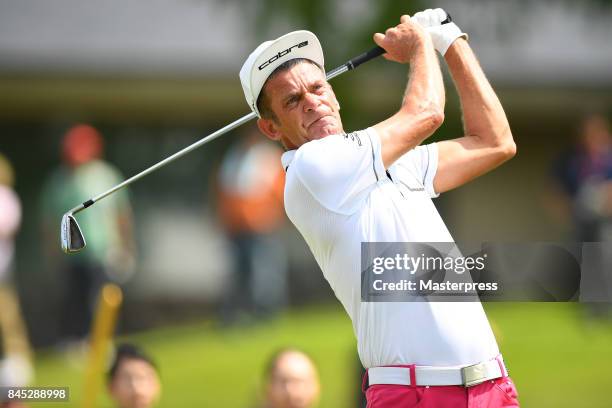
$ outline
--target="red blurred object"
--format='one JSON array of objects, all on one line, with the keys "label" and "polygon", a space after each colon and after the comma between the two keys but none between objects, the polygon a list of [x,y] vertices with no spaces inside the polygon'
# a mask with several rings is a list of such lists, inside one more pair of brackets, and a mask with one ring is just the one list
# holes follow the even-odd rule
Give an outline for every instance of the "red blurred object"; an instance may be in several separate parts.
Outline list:
[{"label": "red blurred object", "polygon": [[77,166],[101,157],[103,149],[103,140],[101,134],[92,126],[84,124],[78,124],[69,129],[65,134],[62,145],[62,152],[64,160],[71,166]]}]

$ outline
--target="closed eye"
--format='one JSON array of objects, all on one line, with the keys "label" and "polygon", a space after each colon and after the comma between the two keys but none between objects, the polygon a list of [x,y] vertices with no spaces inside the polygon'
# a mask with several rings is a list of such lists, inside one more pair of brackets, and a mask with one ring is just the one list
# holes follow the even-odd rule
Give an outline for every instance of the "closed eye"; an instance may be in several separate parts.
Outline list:
[{"label": "closed eye", "polygon": [[296,104],[299,100],[299,95],[295,94],[290,96],[285,100],[285,107],[289,107]]},{"label": "closed eye", "polygon": [[324,88],[324,85],[322,83],[318,83],[313,86],[313,89],[315,92],[320,91]]}]

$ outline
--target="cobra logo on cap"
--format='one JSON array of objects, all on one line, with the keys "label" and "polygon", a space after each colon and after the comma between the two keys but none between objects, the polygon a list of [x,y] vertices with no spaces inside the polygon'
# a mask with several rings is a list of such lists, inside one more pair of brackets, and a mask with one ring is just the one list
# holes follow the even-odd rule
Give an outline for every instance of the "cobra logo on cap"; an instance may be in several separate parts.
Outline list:
[{"label": "cobra logo on cap", "polygon": [[263,63],[258,68],[260,71],[268,66],[280,58],[292,52],[293,49],[297,47],[297,48],[301,48],[308,45],[308,41],[303,41],[288,48],[284,50],[279,52],[271,58]]}]

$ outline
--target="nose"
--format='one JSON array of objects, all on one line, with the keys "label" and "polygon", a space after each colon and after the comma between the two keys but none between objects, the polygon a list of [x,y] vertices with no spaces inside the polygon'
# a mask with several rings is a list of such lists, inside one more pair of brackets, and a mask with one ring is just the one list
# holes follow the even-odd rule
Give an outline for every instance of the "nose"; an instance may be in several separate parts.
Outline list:
[{"label": "nose", "polygon": [[319,106],[321,102],[319,98],[316,94],[308,92],[304,97],[304,112],[310,112],[315,110]]}]

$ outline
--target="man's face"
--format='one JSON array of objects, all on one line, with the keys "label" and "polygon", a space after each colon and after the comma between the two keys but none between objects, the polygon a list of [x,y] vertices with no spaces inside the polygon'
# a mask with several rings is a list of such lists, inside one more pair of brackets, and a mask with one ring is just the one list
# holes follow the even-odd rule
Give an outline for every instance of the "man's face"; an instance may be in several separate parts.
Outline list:
[{"label": "man's face", "polygon": [[263,88],[271,109],[276,114],[276,119],[258,119],[258,125],[260,130],[273,140],[281,141],[287,149],[294,149],[309,141],[318,139],[343,132],[337,99],[323,72],[315,65],[307,62],[303,62],[272,77]]},{"label": "man's face", "polygon": [[272,408],[306,408],[313,407],[317,402],[319,394],[319,384],[317,374],[315,368],[310,360],[301,354],[290,352],[280,357],[273,372],[268,384],[267,391],[268,406]]},{"label": "man's face", "polygon": [[124,359],[120,364],[118,369],[110,385],[110,391],[111,395],[120,408],[151,408],[156,401],[160,392],[160,385],[158,376],[156,370],[147,362],[137,359]]}]

